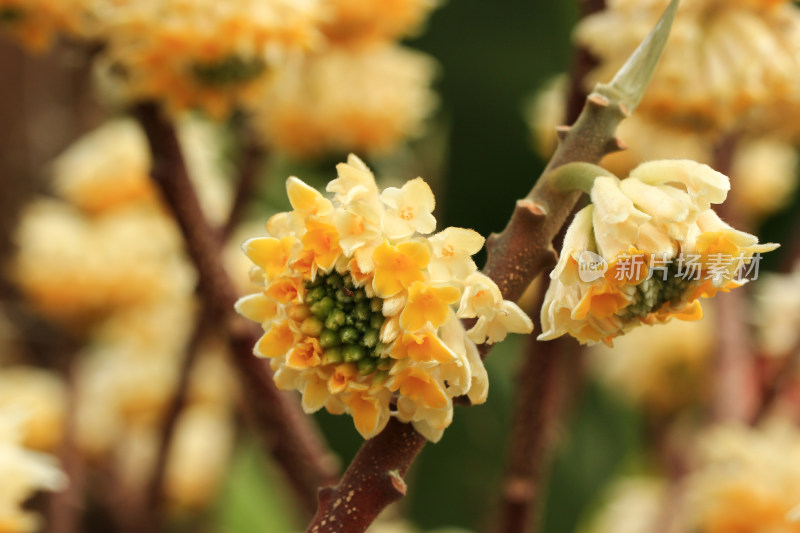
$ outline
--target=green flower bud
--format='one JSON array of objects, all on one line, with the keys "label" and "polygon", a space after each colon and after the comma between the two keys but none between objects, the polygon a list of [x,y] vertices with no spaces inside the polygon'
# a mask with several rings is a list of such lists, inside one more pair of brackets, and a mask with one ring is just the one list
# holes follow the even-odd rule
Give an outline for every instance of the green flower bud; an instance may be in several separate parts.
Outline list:
[{"label": "green flower bud", "polygon": [[339,336],[337,332],[330,329],[323,329],[319,336],[319,343],[322,348],[328,348],[337,346],[340,344],[340,340]]},{"label": "green flower bud", "polygon": [[370,305],[371,311],[375,312],[379,312],[381,311],[383,306],[383,302],[381,298],[375,297],[377,298],[372,298],[370,301]]},{"label": "green flower bud", "polygon": [[345,362],[353,363],[357,362],[365,357],[365,353],[364,348],[355,344],[346,344],[341,350],[342,355]]},{"label": "green flower bud", "polygon": [[390,370],[394,363],[394,359],[388,357],[385,358],[381,358],[377,359],[377,367],[379,370],[386,371]]},{"label": "green flower bud", "polygon": [[355,343],[359,341],[360,335],[358,331],[353,327],[345,327],[339,330],[339,336],[343,344],[344,343]]},{"label": "green flower bud", "polygon": [[326,280],[326,284],[331,287],[335,287],[337,288],[343,286],[343,281],[341,275],[335,272],[331,272],[333,273],[329,274]]},{"label": "green flower bud", "polygon": [[324,287],[317,286],[308,290],[305,296],[305,303],[310,305],[322,299],[325,295],[325,291]]},{"label": "green flower bud", "polygon": [[385,320],[385,318],[382,314],[378,313],[373,313],[370,317],[370,321],[369,323],[371,328],[379,330],[382,326]]},{"label": "green flower bud", "polygon": [[354,308],[353,313],[356,319],[360,321],[366,321],[370,319],[370,310],[369,306],[366,302],[362,302],[357,304]]},{"label": "green flower bud", "polygon": [[338,347],[330,347],[332,348],[325,349],[322,354],[321,359],[322,364],[337,364],[343,362],[343,357],[342,350]]},{"label": "green flower bud", "polygon": [[366,357],[358,361],[357,366],[359,375],[364,376],[371,374],[376,371],[377,367],[377,363],[375,359]]},{"label": "green flower bud", "polygon": [[363,335],[361,341],[362,345],[368,348],[374,348],[378,344],[379,340],[379,334],[378,330],[374,329],[368,329]]},{"label": "green flower bud", "polygon": [[328,315],[325,321],[325,328],[333,330],[337,330],[345,324],[346,318],[346,314],[340,309],[336,308],[331,311]]}]

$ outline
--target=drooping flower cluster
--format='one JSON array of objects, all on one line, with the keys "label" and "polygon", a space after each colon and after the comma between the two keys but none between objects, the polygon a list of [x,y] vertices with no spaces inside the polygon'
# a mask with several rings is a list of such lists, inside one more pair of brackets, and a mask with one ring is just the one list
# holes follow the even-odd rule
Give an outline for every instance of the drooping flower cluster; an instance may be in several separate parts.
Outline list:
[{"label": "drooping flower cluster", "polygon": [[221,118],[229,114],[235,106],[256,99],[276,70],[296,54],[312,47],[319,38],[316,24],[319,13],[317,1],[257,0],[240,0],[236,2],[219,2],[212,0],[139,0],[110,7],[104,22],[108,50],[103,60],[108,76],[119,79],[121,87],[129,98],[162,98],[173,109],[201,108],[214,117]]},{"label": "drooping flower cluster", "polygon": [[664,160],[645,163],[633,170],[627,179],[620,180],[612,176],[599,177],[593,182],[590,205],[578,212],[567,231],[559,261],[552,273],[542,312],[543,340],[552,339],[567,333],[584,343],[602,341],[610,345],[612,339],[638,325],[665,322],[673,317],[693,321],[703,315],[698,299],[737,287],[756,276],[761,253],[776,249],[776,244],[759,244],[755,236],[735,230],[720,219],[710,206],[724,201],[729,188],[729,178],[705,165],[686,160]]},{"label": "drooping flower cluster", "polygon": [[[688,0],[681,3],[663,56],[651,84],[637,112],[657,115],[677,125],[713,131],[726,130],[745,124],[773,132],[780,127],[796,131],[796,121],[786,121],[786,110],[793,109],[796,116],[800,83],[800,9],[788,0]],[[599,81],[608,81],[644,37],[668,4],[667,0],[610,1],[606,10],[586,18],[576,29],[576,41],[587,48],[600,59],[600,65],[587,80],[588,87]]]},{"label": "drooping flower cluster", "polygon": [[23,504],[38,490],[58,491],[66,488],[67,480],[63,473],[57,466],[54,457],[25,449],[21,444],[23,433],[21,429],[24,419],[21,413],[13,409],[1,409],[0,414],[0,480],[0,531],[7,533],[27,533],[36,531],[40,528],[39,517],[24,508]]},{"label": "drooping flower cluster", "polygon": [[[329,183],[326,190],[334,194],[332,201],[293,176],[286,184],[292,211],[275,215],[265,225],[270,236],[246,241],[243,248],[255,265],[252,276],[264,289],[237,302],[238,312],[262,324],[265,333],[254,348],[255,355],[270,358],[278,388],[302,391],[304,409],[310,413],[324,407],[331,413],[350,412],[360,433],[368,439],[383,429],[391,415],[410,423],[429,440],[437,441],[452,419],[452,398],[466,394],[473,403],[483,403],[488,391],[487,375],[474,343],[502,341],[507,332],[530,332],[533,323],[515,304],[503,300],[494,282],[478,272],[470,256],[483,246],[483,238],[472,230],[451,227],[429,237],[437,224],[432,214],[435,200],[429,186],[419,177],[398,188],[389,187],[380,193],[370,170],[353,155],[337,167],[338,177]],[[458,317],[477,318],[476,325],[466,333]]]}]

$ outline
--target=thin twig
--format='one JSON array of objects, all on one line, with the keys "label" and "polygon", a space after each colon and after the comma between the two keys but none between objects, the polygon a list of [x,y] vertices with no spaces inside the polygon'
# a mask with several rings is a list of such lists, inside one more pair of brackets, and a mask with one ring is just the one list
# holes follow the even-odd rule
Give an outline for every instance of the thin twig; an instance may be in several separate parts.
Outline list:
[{"label": "thin twig", "polygon": [[178,379],[164,414],[156,458],[144,496],[144,504],[141,510],[142,519],[140,531],[154,533],[162,530],[164,484],[170,451],[174,438],[180,416],[186,406],[192,372],[203,341],[208,334],[209,328],[212,324],[207,315],[203,314],[196,322],[195,329],[185,349],[178,373]]},{"label": "thin twig", "polygon": [[76,443],[77,430],[76,426],[77,420],[78,391],[72,354],[70,353],[67,358],[68,362],[65,371],[67,390],[67,401],[63,432],[59,456],[62,468],[68,479],[68,485],[66,489],[51,496],[48,517],[48,533],[77,533],[81,531],[81,525],[84,503],[85,464]]},{"label": "thin twig", "polygon": [[258,183],[258,178],[268,156],[268,151],[256,139],[255,135],[243,125],[237,128],[241,149],[241,153],[238,166],[236,190],[229,213],[228,218],[222,230],[223,243],[231,235],[242,218],[245,210],[252,197]]},{"label": "thin twig", "polygon": [[255,428],[291,483],[303,508],[311,514],[316,507],[316,495],[318,487],[336,482],[338,476],[335,464],[313,422],[303,414],[295,398],[277,390],[272,380],[271,372],[264,362],[252,355],[252,350],[260,335],[258,329],[234,313],[233,308],[237,296],[233,283],[225,271],[221,261],[221,241],[219,233],[213,230],[203,214],[190,181],[173,125],[161,115],[155,103],[142,103],[135,107],[134,114],[145,131],[153,157],[152,177],[172,211],[185,238],[188,253],[197,268],[201,293],[213,321],[223,328],[232,349],[233,362],[243,388],[246,408]]},{"label": "thin twig", "polygon": [[[712,418],[717,421],[750,421],[757,407],[757,393],[755,363],[751,333],[746,320],[747,307],[745,288],[727,293],[719,294],[716,298],[716,328],[717,344],[713,362],[715,381],[713,391],[711,410]],[[714,157],[714,167],[723,174],[730,175],[733,158],[738,144],[736,135],[730,135],[721,141],[715,150]],[[730,223],[740,225],[743,221],[735,204],[725,202],[716,207],[720,215]]]},{"label": "thin twig", "polygon": [[783,362],[765,388],[757,411],[753,419],[753,424],[756,425],[764,419],[771,412],[795,377],[797,370],[800,365],[800,341],[798,341],[784,357],[780,358]]}]

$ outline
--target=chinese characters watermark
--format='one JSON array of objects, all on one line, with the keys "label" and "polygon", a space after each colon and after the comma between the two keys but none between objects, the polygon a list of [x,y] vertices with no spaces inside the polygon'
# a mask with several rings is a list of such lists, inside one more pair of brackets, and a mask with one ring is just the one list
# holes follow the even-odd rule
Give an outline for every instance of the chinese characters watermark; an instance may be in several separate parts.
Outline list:
[{"label": "chinese characters watermark", "polygon": [[[741,282],[745,280],[754,280],[758,278],[761,253],[756,253],[749,257],[743,252],[736,256],[722,252],[708,255],[679,253],[676,257],[671,258],[664,254],[649,254],[649,261],[644,254],[623,254],[618,257],[614,267],[613,278],[618,281],[633,281],[648,280],[655,277],[665,282],[669,276],[689,281],[711,280],[716,287],[731,281]],[[591,251],[584,251],[578,256],[579,276],[583,282],[592,282],[605,276],[609,266],[603,257]]]}]

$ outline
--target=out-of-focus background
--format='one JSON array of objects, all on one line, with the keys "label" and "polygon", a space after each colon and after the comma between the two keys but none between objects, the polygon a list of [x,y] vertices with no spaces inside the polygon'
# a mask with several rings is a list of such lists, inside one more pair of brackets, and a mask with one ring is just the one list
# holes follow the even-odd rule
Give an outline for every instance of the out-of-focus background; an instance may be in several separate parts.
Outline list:
[{"label": "out-of-focus background", "polygon": [[[538,152],[530,128],[532,99],[555,75],[570,71],[573,58],[572,30],[578,18],[578,6],[573,1],[496,2],[451,0],[433,12],[418,36],[407,38],[404,44],[430,54],[437,62],[435,84],[439,102],[422,135],[389,156],[364,156],[379,174],[399,181],[422,175],[435,189],[439,226],[472,227],[483,235],[503,229],[517,199],[525,195],[544,167],[546,155]],[[21,218],[33,201],[55,197],[52,162],[79,138],[108,119],[108,107],[98,103],[86,48],[63,42],[42,54],[29,54],[5,37],[0,40],[0,252],[4,264],[0,365],[22,364],[61,374],[65,355],[80,350],[69,319],[54,323],[37,315],[9,272],[18,251]],[[199,377],[191,409],[196,413],[197,443],[186,437],[188,464],[174,469],[175,493],[187,495],[197,487],[197,499],[176,497],[171,519],[175,530],[257,532],[300,531],[305,525],[293,505],[285,483],[238,415],[218,415],[217,407],[235,405],[235,385],[223,386],[211,356],[207,378]],[[512,335],[486,360],[491,382],[489,401],[483,406],[456,409],[455,420],[440,443],[426,446],[408,475],[409,494],[389,516],[405,516],[420,532],[449,527],[482,530],[495,520],[513,407],[515,380],[525,340]],[[626,397],[622,386],[602,384],[603,373],[586,370],[591,376],[583,387],[570,391],[564,416],[555,431],[555,458],[549,470],[541,530],[547,533],[573,532],[599,504],[604,489],[621,472],[649,471],[653,453],[649,443],[658,429],[641,413],[651,407]],[[132,424],[145,429],[151,406],[160,406],[159,392],[131,390],[121,409],[125,419],[109,420],[119,414],[90,410],[126,383],[107,355],[90,352],[94,366],[81,375],[93,395],[84,415],[87,433],[105,434],[101,425]],[[288,207],[282,184],[293,174],[318,187],[334,177],[334,167],[347,153],[332,153],[308,161],[274,153],[261,172],[262,183],[245,219],[261,225],[272,212]],[[101,473],[90,472],[84,483],[115,483],[106,476],[109,463],[125,473],[135,472],[138,459],[152,453],[147,430],[121,428],[112,446],[102,435],[86,437],[87,461]],[[782,242],[786,252],[796,230],[797,193],[789,191],[790,200],[750,227],[764,241]],[[314,415],[343,465],[347,465],[362,442],[349,416]],[[97,251],[98,257],[115,256],[114,245],[127,261],[162,252],[134,244],[134,236]],[[234,127],[225,122],[220,131],[186,133],[200,150],[227,136]],[[231,178],[235,158],[223,150],[211,157],[224,181]],[[203,460],[219,454],[219,479],[193,479],[192,473],[216,468]],[[108,519],[100,512],[86,518],[86,531],[107,531]],[[138,380],[158,381],[159,361],[149,361]],[[59,280],[58,265],[49,265],[41,275],[69,293]],[[789,252],[766,259],[761,268],[778,271]],[[34,223],[25,230],[44,238],[67,238],[48,229],[38,233]],[[10,386],[0,373],[0,405]],[[648,341],[639,337],[630,349],[635,353]],[[39,302],[53,296],[53,289],[43,289]],[[39,448],[56,454],[58,447],[49,443]],[[241,262],[241,279],[246,280],[247,262]],[[108,340],[120,333],[109,326]],[[59,212],[43,209],[58,221]],[[113,286],[124,300],[124,288]],[[678,365],[673,372],[692,371]],[[670,398],[652,400],[670,405]],[[173,324],[168,313],[162,323]],[[687,397],[698,391],[688,386]]]}]

